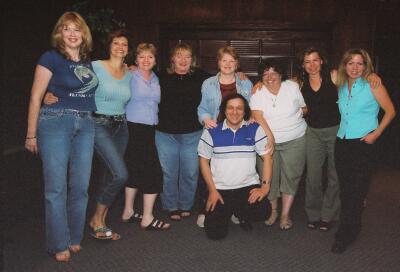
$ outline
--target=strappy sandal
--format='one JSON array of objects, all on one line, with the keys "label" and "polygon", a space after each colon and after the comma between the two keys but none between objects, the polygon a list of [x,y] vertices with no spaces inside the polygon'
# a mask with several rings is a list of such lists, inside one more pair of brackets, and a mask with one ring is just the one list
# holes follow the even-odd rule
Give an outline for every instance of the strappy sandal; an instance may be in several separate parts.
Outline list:
[{"label": "strappy sandal", "polygon": [[55,254],[55,260],[59,262],[68,262],[70,260],[71,256],[70,251],[68,250],[64,250],[66,251],[59,252]]},{"label": "strappy sandal", "polygon": [[329,222],[324,221],[320,221],[319,230],[325,232],[329,231],[331,228],[331,223]]},{"label": "strappy sandal", "polygon": [[96,227],[98,228],[94,228],[92,233],[91,234],[92,237],[96,239],[103,240],[111,240],[115,241],[120,239],[122,237],[117,233],[113,232],[110,228],[106,227]]},{"label": "strappy sandal", "polygon": [[289,230],[293,227],[293,223],[288,215],[284,215],[286,216],[281,216],[280,221],[280,229],[283,230]]},{"label": "strappy sandal", "polygon": [[307,228],[312,230],[316,230],[318,228],[319,222],[320,221],[308,221],[307,224]]},{"label": "strappy sandal", "polygon": [[278,213],[277,209],[273,209],[272,208],[270,217],[266,220],[264,221],[265,225],[270,226],[272,226],[276,221],[278,217],[279,213]]},{"label": "strappy sandal", "polygon": [[182,218],[181,212],[178,210],[173,210],[175,211],[171,211],[170,210],[169,215],[170,220],[176,221],[180,221]]},{"label": "strappy sandal", "polygon": [[126,219],[122,219],[122,222],[125,223],[134,223],[138,222],[140,223],[142,219],[142,214],[135,212],[134,212],[130,218]]},{"label": "strappy sandal", "polygon": [[158,219],[153,218],[153,219],[149,225],[145,227],[140,227],[144,230],[149,231],[164,231],[170,229],[170,224],[164,222]]}]

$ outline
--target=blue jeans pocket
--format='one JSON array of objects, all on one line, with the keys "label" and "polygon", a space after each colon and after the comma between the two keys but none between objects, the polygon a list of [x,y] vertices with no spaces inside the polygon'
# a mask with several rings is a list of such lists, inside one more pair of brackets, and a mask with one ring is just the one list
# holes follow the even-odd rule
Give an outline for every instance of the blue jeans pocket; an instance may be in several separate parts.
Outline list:
[{"label": "blue jeans pocket", "polygon": [[110,125],[110,121],[108,119],[104,118],[93,117],[93,119],[95,123],[95,125],[103,126],[107,126]]},{"label": "blue jeans pocket", "polygon": [[43,108],[40,112],[39,117],[39,121],[42,120],[52,120],[60,117],[62,114],[61,112],[53,111],[43,110]]}]

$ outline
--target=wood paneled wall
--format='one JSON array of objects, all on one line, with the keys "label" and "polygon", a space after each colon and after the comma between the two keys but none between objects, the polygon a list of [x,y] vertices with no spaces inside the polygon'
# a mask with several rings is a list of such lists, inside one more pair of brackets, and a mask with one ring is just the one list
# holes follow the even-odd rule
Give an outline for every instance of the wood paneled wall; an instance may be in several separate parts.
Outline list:
[{"label": "wood paneled wall", "polygon": [[272,21],[314,25],[323,24],[330,24],[334,25],[333,34],[333,62],[337,62],[344,51],[350,47],[361,47],[372,50],[372,39],[374,35],[377,0],[247,0],[169,0],[159,1],[155,0],[139,1],[124,1],[92,0],[91,4],[93,8],[106,7],[112,7],[120,19],[126,22],[133,35],[135,41],[149,41],[158,44],[158,24],[164,22],[199,23],[210,22],[217,22],[244,21]]}]

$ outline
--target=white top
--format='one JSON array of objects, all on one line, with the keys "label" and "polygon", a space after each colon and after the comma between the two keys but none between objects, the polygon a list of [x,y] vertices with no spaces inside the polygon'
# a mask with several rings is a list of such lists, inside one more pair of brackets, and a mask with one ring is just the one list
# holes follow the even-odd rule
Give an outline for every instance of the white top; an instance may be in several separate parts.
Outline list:
[{"label": "white top", "polygon": [[267,122],[274,136],[276,143],[281,143],[293,140],[302,137],[305,133],[307,125],[303,117],[303,113],[301,108],[306,106],[304,99],[300,91],[298,84],[292,81],[288,80],[281,83],[280,89],[277,95],[273,94],[264,86],[251,97],[250,102],[250,106],[252,110],[258,110],[263,112],[263,117]]}]

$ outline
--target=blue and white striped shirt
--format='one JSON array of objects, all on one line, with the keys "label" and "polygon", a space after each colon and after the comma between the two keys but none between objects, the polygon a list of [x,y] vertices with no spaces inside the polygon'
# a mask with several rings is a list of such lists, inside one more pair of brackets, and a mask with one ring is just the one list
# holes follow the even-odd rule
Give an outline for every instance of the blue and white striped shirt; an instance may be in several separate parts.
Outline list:
[{"label": "blue and white striped shirt", "polygon": [[204,130],[199,143],[198,150],[199,156],[211,160],[210,166],[213,180],[217,189],[225,190],[241,188],[256,184],[259,184],[259,177],[256,171],[256,153],[262,156],[267,153],[266,149],[267,137],[263,129],[256,123],[249,124],[243,120],[241,127],[235,131],[228,126],[225,119],[224,123],[219,123],[216,128]]}]

